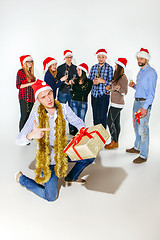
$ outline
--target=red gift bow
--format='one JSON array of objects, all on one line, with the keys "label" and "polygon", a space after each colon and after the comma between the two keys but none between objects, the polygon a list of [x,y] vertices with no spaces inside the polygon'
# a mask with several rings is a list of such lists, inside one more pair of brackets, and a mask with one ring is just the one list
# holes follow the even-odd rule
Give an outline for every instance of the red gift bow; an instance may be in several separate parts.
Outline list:
[{"label": "red gift bow", "polygon": [[82,127],[80,130],[79,135],[78,133],[75,137],[74,136],[72,140],[66,148],[65,150],[64,148],[64,152],[65,152],[71,147],[72,143],[73,145],[72,147],[74,151],[81,160],[83,160],[81,156],[79,154],[75,148],[75,144],[76,146],[80,141],[82,138],[82,137],[87,136],[91,139],[91,138],[95,138],[90,134],[95,133],[100,137],[100,139],[103,141],[104,145],[106,141],[105,140],[97,130],[96,132],[96,130],[89,133],[87,132],[88,128],[86,128]]},{"label": "red gift bow", "polygon": [[135,117],[134,122],[137,118],[138,120],[139,125],[140,123],[140,119],[142,116],[142,114],[140,110],[139,112],[137,112],[135,113]]}]

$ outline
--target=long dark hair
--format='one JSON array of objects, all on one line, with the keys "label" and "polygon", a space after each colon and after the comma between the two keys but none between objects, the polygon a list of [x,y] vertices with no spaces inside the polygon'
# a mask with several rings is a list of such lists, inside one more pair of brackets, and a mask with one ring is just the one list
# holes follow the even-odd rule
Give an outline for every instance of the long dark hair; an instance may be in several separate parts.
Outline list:
[{"label": "long dark hair", "polygon": [[78,75],[77,80],[76,82],[79,83],[82,78],[82,84],[84,84],[88,81],[87,80],[86,72],[82,70],[82,75],[79,77]]},{"label": "long dark hair", "polygon": [[124,68],[117,64],[117,69],[115,70],[114,75],[112,79],[113,84],[114,83],[118,83],[119,79],[121,78],[124,73]]}]

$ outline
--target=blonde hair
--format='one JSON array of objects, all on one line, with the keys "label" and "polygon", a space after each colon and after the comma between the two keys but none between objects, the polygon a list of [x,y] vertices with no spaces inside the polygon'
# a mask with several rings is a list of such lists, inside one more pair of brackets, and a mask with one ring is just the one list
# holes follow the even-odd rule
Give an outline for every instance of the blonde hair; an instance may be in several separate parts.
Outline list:
[{"label": "blonde hair", "polygon": [[31,79],[35,79],[34,80],[37,78],[34,76],[34,61],[30,69],[28,71],[27,64],[26,62],[25,62],[22,68],[24,70],[26,77],[29,83],[30,81],[31,83]]}]

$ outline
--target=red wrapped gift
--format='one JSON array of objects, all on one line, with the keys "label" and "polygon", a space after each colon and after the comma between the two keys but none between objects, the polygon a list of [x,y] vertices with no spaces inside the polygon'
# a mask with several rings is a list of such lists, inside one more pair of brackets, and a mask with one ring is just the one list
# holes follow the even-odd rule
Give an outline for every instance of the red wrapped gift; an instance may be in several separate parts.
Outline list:
[{"label": "red wrapped gift", "polygon": [[91,158],[95,158],[99,152],[105,144],[105,143],[109,137],[109,135],[108,133],[102,125],[103,124],[99,124],[94,126],[84,129],[86,128],[81,128],[81,129],[76,135],[70,142],[64,150],[70,158],[72,161],[86,159]]}]

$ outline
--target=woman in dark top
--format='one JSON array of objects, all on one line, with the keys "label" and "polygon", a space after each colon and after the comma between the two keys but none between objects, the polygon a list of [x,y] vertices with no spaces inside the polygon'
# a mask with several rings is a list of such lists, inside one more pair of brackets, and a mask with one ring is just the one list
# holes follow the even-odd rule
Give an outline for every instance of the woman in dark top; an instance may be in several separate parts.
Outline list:
[{"label": "woman in dark top", "polygon": [[[86,73],[90,72],[89,71],[87,64],[83,63],[77,67],[77,70],[78,78],[74,80],[74,82],[71,81],[70,83],[72,84],[72,94],[71,107],[72,109],[76,114],[79,117],[84,121],[85,121],[85,118],[88,106],[88,95],[90,92],[92,88],[92,84],[93,84],[91,80],[87,78]],[[70,134],[75,135],[77,131],[78,130],[73,127]]]},{"label": "woman in dark top", "polygon": [[55,99],[56,97],[57,88],[59,88],[61,86],[62,82],[66,80],[67,78],[66,76],[62,77],[59,81],[57,78],[57,60],[53,58],[49,57],[47,57],[43,62],[44,69],[45,73],[44,80],[48,85],[50,85],[53,90],[53,94]]},{"label": "woman in dark top", "polygon": [[21,115],[19,125],[19,130],[21,131],[27,120],[31,111],[35,101],[33,90],[31,86],[35,81],[36,79],[34,75],[34,63],[32,57],[29,55],[25,55],[20,57],[20,60],[22,68],[18,71],[17,75],[16,84],[17,89],[19,89],[19,97],[20,109]]}]

